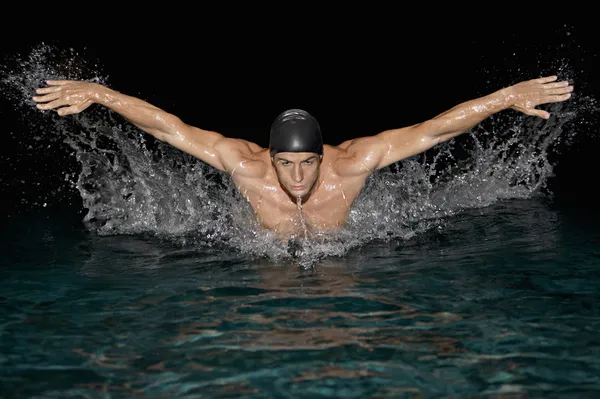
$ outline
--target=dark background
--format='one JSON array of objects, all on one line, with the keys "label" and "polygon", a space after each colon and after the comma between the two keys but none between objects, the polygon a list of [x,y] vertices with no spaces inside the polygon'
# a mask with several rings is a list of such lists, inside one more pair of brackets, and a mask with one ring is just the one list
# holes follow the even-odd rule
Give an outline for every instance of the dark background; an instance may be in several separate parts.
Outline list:
[{"label": "dark background", "polygon": [[[506,19],[500,25],[486,18],[474,18],[464,22],[435,22],[422,15],[387,21],[360,20],[360,11],[352,19],[325,21],[280,18],[207,25],[211,17],[185,24],[188,30],[170,29],[151,21],[138,27],[119,22],[106,21],[101,34],[91,35],[89,26],[74,25],[70,33],[60,37],[42,28],[33,33],[7,32],[2,43],[2,64],[7,65],[17,54],[26,55],[41,42],[60,48],[72,48],[99,66],[108,78],[109,86],[121,92],[139,97],[178,116],[188,123],[268,146],[268,128],[277,114],[288,108],[304,108],[318,118],[327,144],[336,144],[353,137],[375,134],[383,130],[417,123],[432,117],[459,103],[491,92],[522,80],[558,73],[560,78],[574,80],[576,96],[600,97],[599,66],[600,47],[594,23],[566,21],[553,22],[539,15],[526,22]],[[60,170],[74,165],[65,148],[54,146],[43,150],[44,143],[35,142],[33,151],[30,128],[20,117],[21,109],[5,96],[0,102],[0,115],[4,124],[1,148],[1,197],[3,214],[7,216],[34,208],[41,198],[50,206],[64,204],[64,198],[49,198],[47,194],[64,183]],[[581,130],[575,141],[558,159],[552,186],[557,196],[578,203],[594,204],[598,169],[596,162],[600,123],[596,115]]]}]

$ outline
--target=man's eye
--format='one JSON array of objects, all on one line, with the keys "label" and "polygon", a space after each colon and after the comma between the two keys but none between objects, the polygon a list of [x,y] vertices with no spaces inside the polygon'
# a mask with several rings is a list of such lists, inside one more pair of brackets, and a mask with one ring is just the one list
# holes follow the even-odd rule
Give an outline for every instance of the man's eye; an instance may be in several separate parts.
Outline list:
[{"label": "man's eye", "polygon": [[313,162],[313,160],[307,160],[303,162],[306,164],[311,165]]}]

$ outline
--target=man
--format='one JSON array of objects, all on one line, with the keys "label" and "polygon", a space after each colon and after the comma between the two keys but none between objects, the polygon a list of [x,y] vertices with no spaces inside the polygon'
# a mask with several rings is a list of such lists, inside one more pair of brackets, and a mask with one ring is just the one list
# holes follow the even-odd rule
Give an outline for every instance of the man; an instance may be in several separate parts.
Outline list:
[{"label": "man", "polygon": [[214,167],[230,174],[236,186],[249,202],[262,225],[282,237],[330,231],[342,226],[353,203],[361,191],[368,177],[376,170],[412,156],[468,131],[483,120],[498,112],[511,108],[527,115],[549,119],[549,112],[535,108],[541,104],[561,102],[570,98],[573,87],[566,81],[557,81],[556,75],[521,82],[476,99],[465,102],[427,121],[402,128],[384,131],[376,135],[349,140],[337,146],[324,145],[318,121],[306,111],[295,109],[285,111],[276,118],[271,127],[269,148],[262,148],[254,143],[239,139],[228,138],[216,132],[204,130],[187,124],[177,117],[142,100],[120,93],[100,84],[81,81],[47,81],[47,87],[37,89],[33,99],[41,110],[55,109],[62,116],[81,112],[94,103],[102,105],[121,115],[140,129],[169,144],[196,157]]}]

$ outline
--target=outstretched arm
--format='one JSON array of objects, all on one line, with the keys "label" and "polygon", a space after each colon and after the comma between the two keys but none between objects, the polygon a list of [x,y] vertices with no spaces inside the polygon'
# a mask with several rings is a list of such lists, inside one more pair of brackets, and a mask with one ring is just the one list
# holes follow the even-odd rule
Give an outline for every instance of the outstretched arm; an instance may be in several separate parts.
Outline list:
[{"label": "outstretched arm", "polygon": [[573,87],[566,81],[556,82],[557,76],[550,76],[521,82],[497,91],[486,96],[462,103],[439,115],[427,121],[411,126],[382,132],[375,136],[360,138],[346,144],[347,159],[342,161],[347,164],[341,168],[349,173],[371,172],[427,150],[439,143],[446,141],[468,131],[488,117],[503,110],[511,108],[527,115],[548,119],[550,115],[547,111],[536,109],[537,105],[564,101],[570,98]]},{"label": "outstretched arm", "polygon": [[57,80],[49,80],[46,87],[37,89],[33,100],[38,103],[37,107],[42,110],[57,109],[57,113],[62,116],[78,113],[83,111],[95,103],[102,105],[116,112],[139,128],[160,140],[166,142],[179,149],[196,157],[220,170],[230,171],[243,159],[244,155],[250,154],[257,145],[240,140],[226,138],[219,133],[196,128],[183,122],[180,118],[140,99],[120,93],[100,84],[83,81]]}]

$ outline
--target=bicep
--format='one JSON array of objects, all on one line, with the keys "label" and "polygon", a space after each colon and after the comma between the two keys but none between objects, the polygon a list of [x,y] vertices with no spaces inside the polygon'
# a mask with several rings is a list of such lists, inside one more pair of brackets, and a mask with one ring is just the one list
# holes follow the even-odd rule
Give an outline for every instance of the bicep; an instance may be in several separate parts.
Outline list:
[{"label": "bicep", "polygon": [[429,122],[426,122],[403,128],[389,130],[382,132],[377,135],[385,144],[387,150],[376,168],[382,168],[425,151],[436,145],[440,142],[440,137],[433,138],[426,134],[429,128]]},{"label": "bicep", "polygon": [[174,147],[191,155],[224,172],[225,168],[221,151],[218,144],[224,140],[229,140],[221,134],[213,131],[205,130],[181,123],[170,135],[158,138],[168,143]]},{"label": "bicep", "polygon": [[242,139],[228,138],[216,132],[202,131],[196,128],[193,136],[185,140],[185,151],[198,158],[219,170],[238,177],[259,177],[264,175],[265,171],[265,163],[258,159],[255,159],[255,155],[261,148],[257,145]]},{"label": "bicep", "polygon": [[341,176],[350,177],[350,176],[369,175],[375,171],[385,154],[387,149],[384,141],[379,136],[369,136],[355,139],[344,143],[338,147],[341,151],[337,157],[335,163],[336,172]]}]

